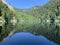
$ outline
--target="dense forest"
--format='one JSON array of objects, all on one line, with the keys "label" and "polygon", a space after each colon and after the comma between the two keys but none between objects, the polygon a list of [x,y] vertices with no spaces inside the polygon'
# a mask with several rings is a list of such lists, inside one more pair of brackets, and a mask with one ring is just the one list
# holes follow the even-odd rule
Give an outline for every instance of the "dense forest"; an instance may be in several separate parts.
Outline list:
[{"label": "dense forest", "polygon": [[13,26],[11,22],[10,21],[14,15],[14,13],[10,10],[6,4],[5,4],[0,0],[0,41],[2,41],[2,39],[6,37],[10,32],[12,28],[11,26]]},{"label": "dense forest", "polygon": [[[8,6],[5,4],[2,3],[2,1],[0,0],[0,16],[2,19],[5,20],[5,23],[2,24],[2,27],[0,26],[0,28],[1,30],[0,30],[0,40],[3,40],[3,38],[4,38],[8,36],[10,32],[12,32],[14,30],[14,33],[16,33],[16,32],[30,32],[36,35],[42,35],[46,37],[50,40],[54,41],[54,42],[56,42],[56,43],[60,44],[60,0],[51,0],[46,5],[43,6],[34,6],[34,7],[28,9],[16,9],[16,8],[14,8],[15,9],[15,11],[12,11],[8,8]],[[11,20],[13,19],[14,16],[17,19],[17,23],[14,26],[13,23],[11,23]],[[1,20],[1,19],[0,19]],[[0,24],[1,24],[1,23]],[[2,28],[2,29],[1,28]]]}]

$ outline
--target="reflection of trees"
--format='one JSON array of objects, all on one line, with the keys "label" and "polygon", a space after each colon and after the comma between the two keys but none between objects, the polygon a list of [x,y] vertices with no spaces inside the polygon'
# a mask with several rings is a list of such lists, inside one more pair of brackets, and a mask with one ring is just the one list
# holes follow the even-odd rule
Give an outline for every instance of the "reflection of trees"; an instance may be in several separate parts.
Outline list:
[{"label": "reflection of trees", "polygon": [[[2,20],[4,24],[3,23],[0,27],[0,41],[1,41],[6,37],[7,37],[11,30],[13,30],[13,26],[10,21],[12,18],[14,14],[13,13],[8,7],[5,3],[4,5],[1,0],[0,1],[0,15],[3,20]],[[11,27],[11,28],[10,29],[10,27]]]},{"label": "reflection of trees", "polygon": [[[2,38],[6,37],[10,32],[11,31],[13,30],[13,27],[15,28],[16,27],[16,29],[17,27],[16,32],[23,31],[25,31],[30,32],[37,35],[43,35],[47,37],[48,39],[53,40],[56,42],[58,42],[60,44],[59,38],[60,40],[59,36],[60,38],[60,32],[59,34],[60,28],[55,22],[56,18],[58,20],[60,20],[56,17],[60,16],[60,5],[59,0],[51,0],[49,3],[44,6],[40,7],[42,6],[38,6],[25,10],[27,11],[21,11],[23,10],[19,11],[21,12],[17,11],[15,12],[20,12],[18,13],[16,14],[16,18],[18,18],[18,23],[20,20],[21,19],[23,23],[21,24],[20,25],[21,21],[19,24],[15,24],[18,26],[12,26],[14,25],[12,25],[11,20],[11,18],[12,20],[14,15],[13,12],[9,10],[9,9],[6,5],[1,3],[0,1],[0,3],[1,7],[0,5],[0,16],[3,15],[5,16],[3,16],[5,20],[5,27],[6,29],[5,30],[3,29],[0,35],[0,38],[1,36],[0,41],[1,39]],[[23,18],[24,20],[25,21],[22,20]],[[32,23],[30,23],[31,20]],[[2,12],[2,13],[1,14],[1,12]],[[35,20],[35,21],[34,22],[34,20]],[[38,21],[37,22],[37,20],[38,20]],[[26,21],[27,21],[27,22],[26,23]],[[3,26],[3,28],[4,28],[4,27]],[[0,29],[0,31],[1,31],[1,30]]]}]

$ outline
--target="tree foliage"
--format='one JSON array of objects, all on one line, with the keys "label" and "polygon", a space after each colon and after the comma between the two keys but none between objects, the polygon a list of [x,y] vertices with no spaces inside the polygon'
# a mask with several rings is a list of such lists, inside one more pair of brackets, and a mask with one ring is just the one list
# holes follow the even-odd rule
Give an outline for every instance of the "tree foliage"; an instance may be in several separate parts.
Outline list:
[{"label": "tree foliage", "polygon": [[[15,31],[17,32],[24,31],[30,32],[37,35],[43,35],[47,37],[47,38],[56,42],[59,44],[60,44],[60,0],[50,0],[46,5],[42,6],[36,6],[29,9],[16,9],[15,7],[15,12],[14,13],[10,10],[9,9],[7,5],[2,3],[0,0],[0,16],[4,17],[2,18],[5,19],[6,23],[5,21],[5,25],[3,25],[3,28],[2,32],[0,34],[0,38],[1,36],[0,40],[1,40],[9,34],[9,32],[13,30],[13,27],[15,27]],[[14,16],[17,18],[17,22],[16,26],[13,26],[10,21]],[[6,27],[6,30],[3,30],[5,29]],[[14,15],[15,14],[17,15]]]}]

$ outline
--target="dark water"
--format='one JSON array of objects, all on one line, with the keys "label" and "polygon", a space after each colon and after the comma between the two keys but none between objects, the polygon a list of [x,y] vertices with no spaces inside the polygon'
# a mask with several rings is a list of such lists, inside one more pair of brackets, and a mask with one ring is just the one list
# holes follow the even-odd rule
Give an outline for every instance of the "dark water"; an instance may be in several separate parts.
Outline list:
[{"label": "dark water", "polygon": [[50,41],[43,36],[36,36],[30,33],[26,32],[19,32],[21,33],[17,33],[12,36],[8,38],[4,41],[1,43],[0,44],[1,45],[57,45],[57,44],[51,41]]}]

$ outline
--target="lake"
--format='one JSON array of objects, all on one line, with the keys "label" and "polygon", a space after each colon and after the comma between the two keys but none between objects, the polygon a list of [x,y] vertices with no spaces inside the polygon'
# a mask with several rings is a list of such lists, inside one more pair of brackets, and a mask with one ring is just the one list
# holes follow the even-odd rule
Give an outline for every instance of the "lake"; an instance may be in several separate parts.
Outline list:
[{"label": "lake", "polygon": [[32,34],[28,32],[18,32],[20,33],[16,33],[10,37],[7,38],[7,39],[0,43],[0,45],[58,45],[54,42],[49,40],[43,36],[42,35],[38,36]]}]

